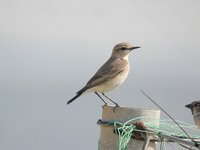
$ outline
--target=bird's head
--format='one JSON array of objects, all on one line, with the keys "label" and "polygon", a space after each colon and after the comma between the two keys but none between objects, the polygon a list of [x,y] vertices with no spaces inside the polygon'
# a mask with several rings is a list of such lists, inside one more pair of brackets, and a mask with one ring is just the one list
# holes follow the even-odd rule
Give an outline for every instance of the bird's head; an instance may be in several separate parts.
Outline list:
[{"label": "bird's head", "polygon": [[127,56],[128,56],[129,52],[135,49],[140,48],[139,46],[133,46],[132,44],[125,42],[121,42],[123,43],[120,43],[114,46],[112,53],[112,56],[116,57],[123,58]]},{"label": "bird's head", "polygon": [[191,103],[184,106],[186,107],[190,109],[191,109],[192,113],[192,114],[199,113],[200,113],[200,101],[195,101]]}]

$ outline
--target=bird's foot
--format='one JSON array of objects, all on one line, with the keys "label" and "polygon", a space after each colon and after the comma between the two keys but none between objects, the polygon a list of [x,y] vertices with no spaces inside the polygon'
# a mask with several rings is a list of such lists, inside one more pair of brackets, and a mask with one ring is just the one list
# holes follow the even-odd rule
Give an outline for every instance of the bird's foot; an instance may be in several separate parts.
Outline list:
[{"label": "bird's foot", "polygon": [[115,113],[117,108],[120,107],[116,102],[114,109],[113,107],[113,112]]},{"label": "bird's foot", "polygon": [[104,109],[107,105],[107,103],[103,104],[105,105],[102,105],[102,109]]}]

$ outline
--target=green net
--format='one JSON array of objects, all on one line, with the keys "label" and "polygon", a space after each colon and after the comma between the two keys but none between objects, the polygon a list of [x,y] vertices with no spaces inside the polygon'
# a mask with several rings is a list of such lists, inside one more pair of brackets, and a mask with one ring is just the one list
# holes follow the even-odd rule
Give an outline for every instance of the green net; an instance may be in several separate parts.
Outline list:
[{"label": "green net", "polygon": [[[159,139],[159,133],[162,133],[166,135],[171,136],[179,137],[182,139],[189,139],[189,138],[182,129],[179,128],[178,125],[173,122],[173,121],[165,119],[161,120],[153,120],[147,117],[139,117],[130,120],[124,123],[116,122],[112,122],[112,123],[114,126],[114,131],[117,136],[117,141],[119,146],[119,150],[127,150],[127,146],[132,136],[133,133],[137,131],[142,132],[147,132],[149,131],[143,130],[139,130],[131,123],[134,122],[143,122],[146,127],[149,128],[153,130],[155,134]],[[187,133],[192,139],[200,139],[200,130],[196,128],[197,127],[179,120],[177,120],[177,122]],[[159,146],[162,146],[164,150],[166,146],[165,144],[167,143],[163,143]],[[152,133],[152,132],[148,132],[150,133]],[[157,136],[156,134],[157,132]]]}]

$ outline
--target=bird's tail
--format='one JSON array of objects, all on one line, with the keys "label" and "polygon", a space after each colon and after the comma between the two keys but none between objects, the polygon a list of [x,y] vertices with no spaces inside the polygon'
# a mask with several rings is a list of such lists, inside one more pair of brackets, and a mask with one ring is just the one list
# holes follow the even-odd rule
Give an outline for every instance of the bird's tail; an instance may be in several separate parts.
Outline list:
[{"label": "bird's tail", "polygon": [[66,103],[69,104],[72,102],[84,93],[84,92],[89,88],[85,87],[83,88],[77,92],[75,96]]}]

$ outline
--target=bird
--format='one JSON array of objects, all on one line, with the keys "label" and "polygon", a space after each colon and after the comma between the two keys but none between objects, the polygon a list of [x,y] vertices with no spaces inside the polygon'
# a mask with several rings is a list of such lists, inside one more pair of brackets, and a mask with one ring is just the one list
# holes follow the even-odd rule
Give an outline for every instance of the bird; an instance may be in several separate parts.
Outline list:
[{"label": "bird", "polygon": [[[121,42],[123,43],[116,44],[113,49],[110,57],[109,58],[99,69],[93,76],[86,84],[83,88],[78,91],[75,96],[68,101],[67,100],[67,104],[71,103],[80,96],[84,94],[92,92],[96,94],[104,103],[103,107],[107,105],[107,102],[101,97],[103,96],[109,100],[114,104],[115,104],[115,107],[119,107],[118,103],[113,100],[106,95],[104,94],[116,88],[122,84],[127,77],[128,75],[130,66],[128,58],[129,54],[132,50],[140,48],[140,46],[133,46],[132,44],[125,42]],[[102,96],[99,95],[101,94]]]},{"label": "bird", "polygon": [[200,101],[194,101],[191,103],[184,106],[190,109],[191,109],[192,114],[194,119],[194,121],[197,127],[200,129]]}]

